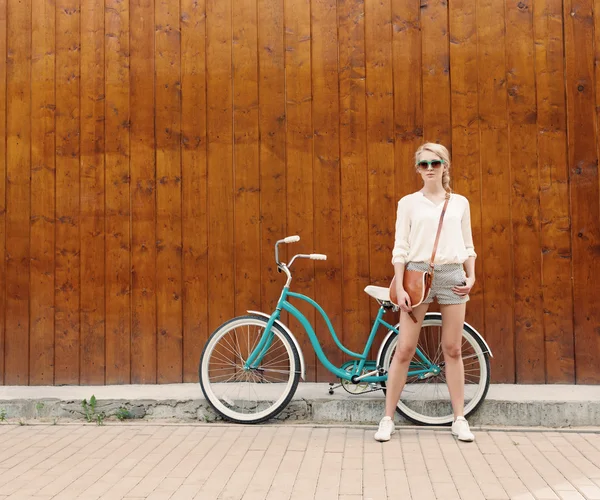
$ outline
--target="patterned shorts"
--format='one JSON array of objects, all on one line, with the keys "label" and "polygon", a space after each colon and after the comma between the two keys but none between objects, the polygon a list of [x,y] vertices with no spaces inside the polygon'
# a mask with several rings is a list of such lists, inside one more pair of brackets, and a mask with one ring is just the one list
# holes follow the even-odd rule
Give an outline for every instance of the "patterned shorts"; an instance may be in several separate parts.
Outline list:
[{"label": "patterned shorts", "polygon": [[[423,303],[430,304],[436,298],[439,304],[446,305],[466,303],[469,299],[469,295],[463,296],[459,296],[452,291],[453,287],[464,283],[466,279],[466,275],[462,264],[442,264],[440,265],[434,265],[434,277],[431,290],[428,297]],[[408,262],[405,269],[409,270],[426,271],[429,265],[425,262]]]}]

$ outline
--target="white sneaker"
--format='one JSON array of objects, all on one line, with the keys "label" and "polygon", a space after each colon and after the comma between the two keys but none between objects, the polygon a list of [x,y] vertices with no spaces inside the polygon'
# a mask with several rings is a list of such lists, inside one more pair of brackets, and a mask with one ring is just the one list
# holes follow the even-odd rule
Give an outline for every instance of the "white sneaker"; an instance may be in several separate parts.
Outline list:
[{"label": "white sneaker", "polygon": [[395,434],[395,425],[393,419],[387,416],[386,416],[380,421],[378,431],[375,433],[374,438],[376,441],[383,442],[390,440],[391,434]]},{"label": "white sneaker", "polygon": [[456,418],[452,425],[452,434],[457,437],[461,441],[470,442],[474,441],[475,438],[473,434],[470,430],[467,420],[461,416]]}]

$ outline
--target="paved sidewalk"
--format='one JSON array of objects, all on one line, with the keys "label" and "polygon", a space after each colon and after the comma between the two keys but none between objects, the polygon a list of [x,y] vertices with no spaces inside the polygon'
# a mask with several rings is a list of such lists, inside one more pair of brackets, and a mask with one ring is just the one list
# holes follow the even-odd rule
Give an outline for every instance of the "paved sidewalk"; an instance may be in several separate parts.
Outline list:
[{"label": "paved sidewalk", "polygon": [[228,425],[167,425],[130,423],[103,425],[0,425],[0,499],[145,499],[213,499],[326,500],[441,499],[446,500],[509,499],[600,499],[600,432],[583,432],[476,430],[476,443],[457,443],[447,429],[402,428],[384,445],[373,441],[373,427],[316,427],[305,425],[232,426]]}]

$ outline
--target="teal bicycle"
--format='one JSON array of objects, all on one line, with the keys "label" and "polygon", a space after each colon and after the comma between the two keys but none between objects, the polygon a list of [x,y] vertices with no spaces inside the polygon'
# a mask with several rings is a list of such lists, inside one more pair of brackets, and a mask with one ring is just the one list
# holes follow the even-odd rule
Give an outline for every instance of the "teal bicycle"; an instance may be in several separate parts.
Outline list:
[{"label": "teal bicycle", "polygon": [[[324,254],[297,254],[287,264],[279,261],[279,245],[300,241],[299,236],[291,236],[275,242],[275,257],[278,270],[286,275],[287,279],[275,310],[270,314],[250,310],[248,315],[234,318],[221,325],[209,338],[201,356],[199,368],[199,379],[204,396],[217,413],[227,420],[238,423],[260,423],[275,417],[289,404],[297,388],[300,378],[305,379],[305,361],[300,345],[288,327],[280,321],[281,312],[286,311],[297,319],[304,329],[319,360],[334,375],[341,380],[339,385],[352,394],[381,390],[385,391],[388,370],[400,334],[399,324],[392,325],[383,320],[384,313],[399,310],[389,299],[389,288],[367,286],[364,291],[379,303],[380,307],[362,353],[353,352],[342,345],[327,315],[321,306],[311,298],[290,290],[292,279],[291,268],[296,259],[327,260]],[[413,423],[427,425],[448,425],[454,419],[445,377],[445,367],[441,345],[441,313],[427,313],[423,323],[418,346],[409,367],[407,382],[397,407],[398,412]],[[465,369],[465,417],[474,412],[484,401],[489,387],[491,350],[481,335],[466,322],[463,328],[462,356]],[[323,351],[311,323],[288,299],[296,299],[308,303],[318,311],[324,320],[338,348],[353,359],[338,367],[331,363]],[[388,331],[374,360],[367,359],[377,332],[382,327]],[[335,387],[330,383],[330,395]]]}]

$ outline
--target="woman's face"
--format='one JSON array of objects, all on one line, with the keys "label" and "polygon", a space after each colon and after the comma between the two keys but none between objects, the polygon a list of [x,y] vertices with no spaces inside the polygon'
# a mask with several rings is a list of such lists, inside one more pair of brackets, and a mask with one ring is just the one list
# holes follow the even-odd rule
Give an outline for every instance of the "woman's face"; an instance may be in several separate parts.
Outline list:
[{"label": "woman's face", "polygon": [[442,179],[445,166],[440,157],[434,153],[426,150],[421,153],[416,167],[422,178],[424,183],[438,183],[442,184]]}]

